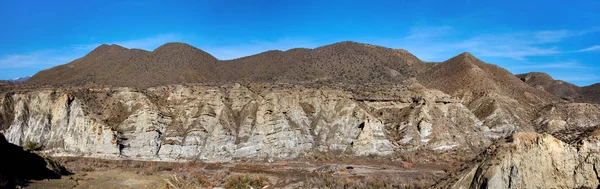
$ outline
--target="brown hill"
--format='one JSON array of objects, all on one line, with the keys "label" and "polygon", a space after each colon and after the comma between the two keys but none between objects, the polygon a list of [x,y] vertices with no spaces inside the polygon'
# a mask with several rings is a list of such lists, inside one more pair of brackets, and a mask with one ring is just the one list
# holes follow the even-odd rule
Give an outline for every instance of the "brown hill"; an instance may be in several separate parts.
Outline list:
[{"label": "brown hill", "polygon": [[552,77],[545,73],[539,72],[532,72],[528,73],[520,74],[515,75],[520,78],[524,82],[538,89],[546,91],[556,96],[566,100],[571,101],[591,103],[600,103],[600,83],[588,86],[583,87],[579,87],[573,84],[560,80],[554,80]]},{"label": "brown hill", "polygon": [[495,65],[485,63],[470,54],[466,52],[436,65],[418,76],[418,80],[426,86],[439,89],[449,94],[461,96],[467,93],[494,93],[508,97],[518,101],[522,103],[535,104],[551,100],[552,96],[545,92],[534,89],[521,81],[508,71]]},{"label": "brown hill", "polygon": [[584,102],[595,103],[600,104],[600,83],[597,83],[592,85],[583,87],[581,88],[582,90],[582,98]]},{"label": "brown hill", "polygon": [[516,76],[520,78],[524,82],[538,89],[544,90],[554,95],[564,99],[572,101],[580,96],[581,90],[580,88],[570,83],[558,80],[554,80],[552,77],[545,73],[539,72],[531,72],[524,74],[517,74]]},{"label": "brown hill", "polygon": [[541,90],[537,90],[524,83],[515,76],[506,70],[495,65],[485,63],[468,53],[463,53],[459,55],[436,65],[432,67],[417,77],[420,82],[427,87],[441,90],[453,96],[461,98],[463,102],[479,119],[483,121],[483,126],[489,127],[493,134],[489,134],[491,138],[498,138],[507,135],[517,130],[522,130],[531,131],[535,130],[531,121],[535,117],[536,108],[541,105],[549,103],[553,101],[554,97],[550,94]]},{"label": "brown hill", "polygon": [[116,45],[102,45],[97,48],[84,57],[77,59],[70,63],[39,72],[30,79],[27,83],[58,85],[85,85],[92,84],[118,86],[147,86],[178,83],[196,82],[203,79],[214,77],[215,71],[215,64],[219,61],[207,53],[186,44],[180,43],[168,43],[156,49],[152,52],[136,49],[129,49]]},{"label": "brown hill", "polygon": [[430,66],[406,51],[387,48],[351,42],[342,42],[313,49],[293,49],[286,51],[269,51],[255,55],[232,60],[220,61],[209,54],[186,44],[178,43],[171,43],[163,45],[152,52],[134,49],[128,49],[115,45],[101,45],[87,55],[70,63],[42,71],[32,77],[27,83],[33,84],[52,85],[99,85],[145,87],[169,84],[199,82],[265,81],[270,82],[312,82],[318,80],[325,80],[333,82],[355,83],[396,82],[413,76]]},{"label": "brown hill", "polygon": [[307,81],[324,80],[340,82],[358,83],[369,82],[396,82],[414,76],[418,73],[427,68],[428,65],[406,51],[352,42],[342,42],[313,49],[294,49],[283,52],[281,51],[270,51],[256,55],[223,62],[229,66],[240,79],[246,79],[262,81]]}]

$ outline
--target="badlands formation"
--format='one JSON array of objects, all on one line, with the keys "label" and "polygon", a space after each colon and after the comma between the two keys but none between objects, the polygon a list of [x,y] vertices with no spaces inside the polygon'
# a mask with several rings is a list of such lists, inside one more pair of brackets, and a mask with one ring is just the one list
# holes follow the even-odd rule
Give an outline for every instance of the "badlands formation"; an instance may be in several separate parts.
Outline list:
[{"label": "badlands formation", "polygon": [[[233,60],[218,60],[207,53],[185,44],[169,43],[151,52],[112,45],[102,45],[87,55],[70,63],[39,72],[24,83],[0,82],[0,129],[8,142],[19,146],[40,145],[39,153],[49,156],[168,162],[196,161],[208,163],[306,161],[320,157],[364,159],[390,159],[409,170],[410,166],[444,161],[450,168],[445,168],[440,175],[423,180],[418,187],[455,188],[595,188],[599,186],[597,167],[600,163],[600,146],[597,128],[600,123],[600,97],[596,85],[581,87],[555,80],[543,73],[513,74],[495,65],[485,63],[466,52],[443,62],[425,63],[407,51],[351,42],[342,42],[313,49],[293,49],[286,51],[270,51]],[[290,182],[279,187],[319,187]],[[387,187],[408,187],[404,185],[381,185]]]}]

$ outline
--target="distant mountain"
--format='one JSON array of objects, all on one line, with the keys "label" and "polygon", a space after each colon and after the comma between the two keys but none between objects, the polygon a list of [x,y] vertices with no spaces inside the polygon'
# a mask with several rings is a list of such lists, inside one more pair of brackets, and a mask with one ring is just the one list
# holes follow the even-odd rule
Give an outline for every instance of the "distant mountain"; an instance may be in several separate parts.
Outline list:
[{"label": "distant mountain", "polygon": [[424,63],[415,56],[404,50],[394,49],[352,42],[341,42],[313,49],[292,49],[284,52],[280,51],[270,51],[260,54],[222,62],[234,75],[228,77],[240,80],[263,81],[289,81],[293,82],[302,81],[326,81],[338,83],[370,83],[395,82],[414,76],[428,68],[431,64]]},{"label": "distant mountain", "polygon": [[546,91],[556,96],[566,100],[579,102],[600,103],[600,83],[588,86],[583,87],[579,87],[573,84],[560,80],[554,80],[552,77],[545,73],[539,72],[529,72],[531,73],[517,74],[516,76],[526,83],[538,89]]},{"label": "distant mountain", "polygon": [[255,55],[232,60],[220,61],[205,52],[183,43],[168,43],[151,52],[134,49],[128,49],[115,45],[102,45],[85,56],[70,63],[39,72],[30,79],[27,83],[54,85],[99,85],[145,87],[168,84],[202,82],[221,82],[244,81],[273,82],[305,82],[324,81],[349,83],[382,82],[396,82],[411,77],[425,70],[433,64],[425,63],[407,51],[351,42],[342,42],[313,49],[293,49],[286,51],[269,51]]},{"label": "distant mountain", "polygon": [[27,81],[30,77],[31,76],[26,76],[24,77],[20,77],[13,79],[8,80],[8,81],[13,82],[23,82]]},{"label": "distant mountain", "polygon": [[180,43],[168,43],[151,52],[137,49],[129,49],[116,45],[101,45],[85,56],[66,64],[36,73],[27,83],[57,85],[98,85],[121,86],[130,86],[143,87],[168,84],[197,82],[210,79],[215,78],[217,73],[216,66],[218,60],[209,54],[186,44]]}]

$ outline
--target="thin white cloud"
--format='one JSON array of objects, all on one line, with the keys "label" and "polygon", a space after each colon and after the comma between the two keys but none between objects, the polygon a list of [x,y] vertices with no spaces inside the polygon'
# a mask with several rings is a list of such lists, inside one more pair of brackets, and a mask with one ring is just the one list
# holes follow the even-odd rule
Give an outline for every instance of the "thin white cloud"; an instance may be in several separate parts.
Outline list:
[{"label": "thin white cloud", "polygon": [[567,30],[550,30],[548,31],[540,31],[533,33],[533,36],[536,42],[541,43],[548,43],[557,42],[565,38],[575,35],[577,35],[578,34]]},{"label": "thin white cloud", "polygon": [[439,27],[426,27],[412,28],[405,38],[374,40],[376,44],[390,47],[403,48],[413,53],[418,57],[426,61],[442,61],[461,52],[470,52],[479,57],[508,58],[521,61],[525,61],[527,57],[544,56],[573,52],[558,48],[555,44],[563,41],[571,37],[579,36],[600,31],[599,29],[581,30],[582,31],[563,30],[525,31],[515,32],[493,33],[465,34],[465,32],[461,33],[451,27],[445,26]]},{"label": "thin white cloud", "polygon": [[600,51],[600,45],[596,45],[583,49],[577,51],[577,52],[581,52],[596,51]]},{"label": "thin white cloud", "polygon": [[447,36],[456,32],[455,29],[449,26],[441,26],[437,27],[414,27],[410,29],[410,34],[403,38],[403,40],[430,40],[438,38],[443,36]]},{"label": "thin white cloud", "polygon": [[11,68],[45,68],[54,66],[58,64],[65,63],[74,60],[80,56],[75,55],[71,55],[67,53],[59,51],[53,50],[43,50],[41,51],[37,51],[25,54],[9,55],[0,58],[0,68],[6,69]]}]

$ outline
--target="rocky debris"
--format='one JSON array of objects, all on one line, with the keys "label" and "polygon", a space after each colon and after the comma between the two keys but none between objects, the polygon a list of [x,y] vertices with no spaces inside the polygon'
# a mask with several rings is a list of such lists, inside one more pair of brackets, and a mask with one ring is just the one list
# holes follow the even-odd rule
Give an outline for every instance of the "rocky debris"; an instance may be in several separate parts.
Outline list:
[{"label": "rocky debris", "polygon": [[491,146],[482,156],[470,164],[466,165],[447,180],[438,184],[435,188],[596,188],[600,185],[599,176],[596,168],[600,163],[600,139],[597,134],[593,134],[579,143],[571,145],[555,138],[548,134],[526,133],[517,133],[505,142],[501,142]]}]

